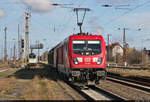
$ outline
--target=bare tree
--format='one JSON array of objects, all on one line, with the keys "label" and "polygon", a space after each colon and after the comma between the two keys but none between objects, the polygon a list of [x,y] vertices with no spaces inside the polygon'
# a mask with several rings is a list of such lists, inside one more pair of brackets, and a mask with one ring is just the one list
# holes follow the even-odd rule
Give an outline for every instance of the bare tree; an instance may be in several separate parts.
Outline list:
[{"label": "bare tree", "polygon": [[129,52],[127,55],[127,62],[130,64],[140,64],[142,60],[141,57],[141,52],[136,50],[137,49],[133,49],[133,51]]}]

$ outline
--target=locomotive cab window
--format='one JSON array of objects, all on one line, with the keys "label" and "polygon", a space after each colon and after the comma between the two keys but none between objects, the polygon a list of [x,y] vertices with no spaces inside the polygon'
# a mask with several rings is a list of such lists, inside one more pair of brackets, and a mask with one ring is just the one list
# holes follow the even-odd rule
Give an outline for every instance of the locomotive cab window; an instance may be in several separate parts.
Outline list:
[{"label": "locomotive cab window", "polygon": [[29,55],[29,58],[36,58],[36,55],[32,53],[32,54]]},{"label": "locomotive cab window", "polygon": [[101,41],[99,40],[73,40],[73,53],[80,55],[96,55],[101,53]]}]

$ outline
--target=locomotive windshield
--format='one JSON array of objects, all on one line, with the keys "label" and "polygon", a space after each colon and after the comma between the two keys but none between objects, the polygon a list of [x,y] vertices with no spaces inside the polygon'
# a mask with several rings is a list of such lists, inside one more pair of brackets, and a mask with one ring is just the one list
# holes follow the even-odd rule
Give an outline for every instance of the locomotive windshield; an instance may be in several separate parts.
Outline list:
[{"label": "locomotive windshield", "polygon": [[99,40],[74,40],[73,43],[73,51],[75,54],[82,55],[96,55],[101,53],[101,41]]},{"label": "locomotive windshield", "polygon": [[29,56],[29,58],[36,58],[36,55],[33,53],[32,52]]}]

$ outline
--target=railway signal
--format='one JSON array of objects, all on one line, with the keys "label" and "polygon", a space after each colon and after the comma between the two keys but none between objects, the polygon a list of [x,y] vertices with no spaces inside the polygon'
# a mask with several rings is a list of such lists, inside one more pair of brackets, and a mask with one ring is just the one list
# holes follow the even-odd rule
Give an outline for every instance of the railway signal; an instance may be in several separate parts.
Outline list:
[{"label": "railway signal", "polygon": [[18,57],[18,60],[22,59],[21,58],[21,47],[20,34],[20,27],[18,23],[18,55],[17,53]]},{"label": "railway signal", "polygon": [[24,39],[21,39],[21,48],[24,48]]},{"label": "railway signal", "polygon": [[40,41],[36,41],[37,44],[33,45],[30,46],[31,51],[32,53],[33,49],[38,49],[38,62],[40,59],[40,49],[43,49],[44,45],[41,43],[38,42]]},{"label": "railway signal", "polygon": [[32,45],[31,44],[30,49],[43,49],[44,45],[41,43],[37,43],[39,44]]}]

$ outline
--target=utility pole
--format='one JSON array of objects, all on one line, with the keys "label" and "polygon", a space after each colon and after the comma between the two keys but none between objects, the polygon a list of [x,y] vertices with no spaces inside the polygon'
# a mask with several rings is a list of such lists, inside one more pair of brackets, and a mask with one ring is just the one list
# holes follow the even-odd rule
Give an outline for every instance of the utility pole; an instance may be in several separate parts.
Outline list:
[{"label": "utility pole", "polygon": [[141,42],[141,61],[143,65],[143,43],[144,39],[142,39]]},{"label": "utility pole", "polygon": [[38,63],[40,60],[40,56],[39,45],[39,41],[37,41],[38,49]]},{"label": "utility pole", "polygon": [[14,48],[13,59],[14,65],[16,61],[16,47],[14,42]]},{"label": "utility pole", "polygon": [[126,30],[128,30],[128,28],[123,28],[123,61],[125,66],[127,66],[126,55]]},{"label": "utility pole", "polygon": [[125,30],[126,32],[126,28],[123,28],[123,59],[125,66],[127,65],[126,60],[126,47],[125,49],[126,45],[126,39],[125,32],[126,34]]},{"label": "utility pole", "polygon": [[26,29],[25,34],[25,39],[26,43],[25,50],[25,62],[27,65],[29,58],[29,18],[31,15],[27,12],[25,12],[26,15],[25,20],[26,18],[26,22],[25,31]]},{"label": "utility pole", "polygon": [[4,62],[6,65],[7,61],[7,27],[5,27],[4,30],[5,34],[4,41]]},{"label": "utility pole", "polygon": [[2,63],[4,63],[4,53],[2,52],[4,52],[3,48],[3,44],[1,47],[1,51],[2,59]]},{"label": "utility pole", "polygon": [[108,39],[107,41],[108,45],[107,43],[108,48],[107,52],[108,50],[107,55],[108,65],[109,67],[109,58],[110,54],[109,47],[109,37],[110,35],[109,34],[107,35]]},{"label": "utility pole", "polygon": [[[126,39],[126,30],[130,30],[127,28],[123,28],[123,61],[125,66],[127,66],[126,53],[126,46],[127,48],[126,44],[127,46]],[[119,27],[118,30],[121,30]]]},{"label": "utility pole", "polygon": [[20,42],[21,44],[20,39],[20,27],[18,23],[18,60],[20,60],[21,53],[20,49],[21,51],[21,47],[20,44],[21,46]]},{"label": "utility pole", "polygon": [[12,54],[13,56],[12,51],[12,46],[10,49],[10,59],[12,62]]}]

